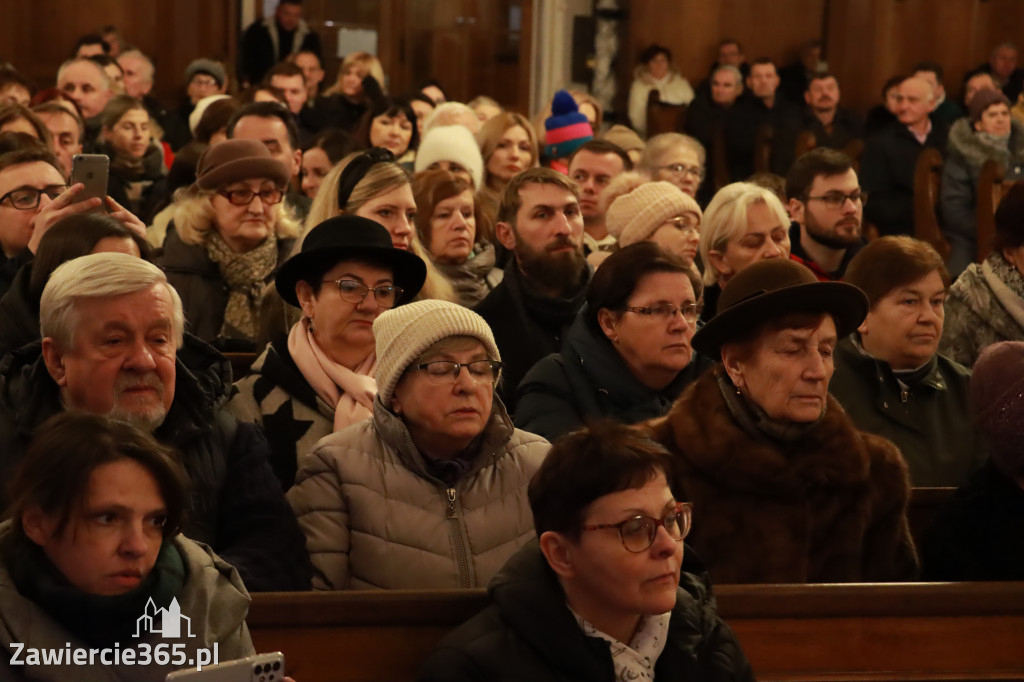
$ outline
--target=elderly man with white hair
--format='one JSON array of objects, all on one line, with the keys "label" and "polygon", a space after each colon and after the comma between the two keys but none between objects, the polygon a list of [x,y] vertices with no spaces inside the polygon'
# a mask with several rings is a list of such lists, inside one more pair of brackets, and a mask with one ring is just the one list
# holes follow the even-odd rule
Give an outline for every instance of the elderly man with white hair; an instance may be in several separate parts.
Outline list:
[{"label": "elderly man with white hair", "polygon": [[928,81],[916,76],[905,79],[899,86],[899,101],[896,112],[898,121],[867,139],[862,157],[860,173],[863,189],[867,191],[869,197],[864,209],[864,221],[875,225],[881,235],[914,234],[914,176],[918,156],[927,146],[944,152],[949,129],[929,117],[935,102],[935,94]]},{"label": "elderly man with white hair", "polygon": [[268,462],[268,444],[255,426],[239,423],[224,409],[231,384],[230,367],[221,354],[185,333],[181,299],[158,267],[131,255],[103,252],[68,261],[53,272],[42,294],[40,305],[41,340],[6,356],[0,364],[0,472],[7,477],[22,456],[34,430],[49,417],[64,410],[77,410],[119,419],[153,433],[160,443],[176,448],[193,484],[184,532],[190,538],[206,543],[237,569],[249,591],[308,589],[311,575],[303,538]]}]

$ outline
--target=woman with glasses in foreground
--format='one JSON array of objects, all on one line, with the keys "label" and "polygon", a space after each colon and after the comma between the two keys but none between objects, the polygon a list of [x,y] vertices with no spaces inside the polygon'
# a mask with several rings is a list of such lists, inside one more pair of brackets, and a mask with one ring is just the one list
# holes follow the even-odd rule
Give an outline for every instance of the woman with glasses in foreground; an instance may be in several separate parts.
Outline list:
[{"label": "woman with glasses in foreground", "polygon": [[309,452],[322,437],[370,417],[376,390],[374,376],[377,365],[373,324],[380,314],[414,298],[423,283],[426,271],[422,260],[409,252],[394,248],[387,229],[370,219],[345,214],[322,222],[307,233],[300,252],[291,257],[276,274],[275,286],[282,300],[301,311],[301,318],[286,332],[278,332],[252,366],[250,374],[235,384],[238,390],[228,407],[240,420],[260,424],[272,445],[272,463],[285,491],[294,483],[298,457]]},{"label": "woman with glasses in foreground", "polygon": [[564,338],[561,352],[544,358],[529,371],[519,386],[515,420],[519,427],[553,440],[597,418],[608,418],[629,424],[663,416],[683,390],[710,363],[694,361],[691,343],[701,308],[701,286],[699,276],[679,257],[646,240],[626,247],[608,257],[595,273],[589,287],[586,302]]},{"label": "woman with glasses in foreground", "polygon": [[754,680],[751,669],[731,629],[719,618],[702,563],[682,542],[690,529],[691,505],[675,501],[669,486],[671,460],[666,450],[631,428],[604,423],[591,430],[572,433],[556,444],[529,485],[529,500],[539,541],[530,543],[509,560],[489,585],[491,605],[445,638],[420,671],[420,682],[489,680],[598,680],[712,680],[716,682]]},{"label": "woman with glasses in foreground", "polygon": [[285,260],[299,232],[299,225],[284,209],[282,200],[291,173],[283,163],[273,158],[265,145],[257,140],[233,139],[208,148],[199,159],[196,183],[176,192],[173,216],[163,247],[163,253],[157,261],[182,299],[189,332],[225,351],[254,352],[259,331],[261,301],[281,262]]},{"label": "woman with glasses in foreground", "polygon": [[483,587],[511,555],[534,535],[526,488],[548,449],[547,441],[514,428],[495,390],[501,371],[500,355],[489,327],[479,315],[454,303],[428,299],[383,312],[374,323],[377,393],[372,418],[324,438],[311,453],[301,458],[295,484],[287,496],[305,534],[314,569],[313,589],[437,589]]},{"label": "woman with glasses in foreground", "polygon": [[881,582],[915,578],[917,563],[905,515],[910,491],[906,464],[894,443],[856,428],[837,401],[828,394],[837,342],[859,327],[869,310],[865,293],[850,284],[818,281],[808,268],[786,258],[755,262],[731,278],[722,291],[718,313],[692,337],[695,350],[721,361],[689,386],[665,417],[648,425],[654,439],[673,452],[674,470],[673,490],[700,510],[700,518],[690,542],[708,564],[712,579],[717,583]]}]

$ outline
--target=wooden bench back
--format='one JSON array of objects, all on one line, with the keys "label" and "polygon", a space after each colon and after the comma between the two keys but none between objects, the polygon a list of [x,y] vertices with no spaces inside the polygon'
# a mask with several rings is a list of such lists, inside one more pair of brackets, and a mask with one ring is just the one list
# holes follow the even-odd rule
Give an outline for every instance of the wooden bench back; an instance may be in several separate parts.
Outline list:
[{"label": "wooden bench back", "polygon": [[687,105],[670,104],[661,102],[658,90],[653,90],[649,93],[647,107],[647,133],[648,137],[667,132],[682,132],[686,120]]},{"label": "wooden bench back", "polygon": [[976,196],[976,220],[977,262],[982,262],[987,258],[991,251],[995,235],[995,226],[994,215],[1003,197],[1015,183],[1005,181],[1005,168],[994,160],[988,160],[981,166]]},{"label": "wooden bench back", "polygon": [[[728,585],[716,588],[719,613],[734,628],[759,680],[1024,680],[1024,583],[913,583],[861,585]],[[397,681],[414,680],[417,668],[444,634],[486,606],[488,598],[483,590],[435,592],[405,591],[255,594],[248,621],[257,651],[282,650],[288,662],[289,674],[302,682]]]},{"label": "wooden bench back", "polygon": [[940,229],[937,210],[943,159],[940,152],[933,148],[927,147],[920,152],[916,164],[914,181],[913,214],[914,218],[913,233],[915,237],[932,245],[944,260],[949,256],[951,247]]}]

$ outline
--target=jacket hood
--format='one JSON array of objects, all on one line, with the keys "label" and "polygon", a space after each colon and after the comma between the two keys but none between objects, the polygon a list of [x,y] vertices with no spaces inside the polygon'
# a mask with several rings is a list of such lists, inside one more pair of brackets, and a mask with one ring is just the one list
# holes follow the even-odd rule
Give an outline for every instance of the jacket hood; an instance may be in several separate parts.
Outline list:
[{"label": "jacket hood", "polygon": [[1011,130],[1008,148],[1004,150],[984,144],[982,140],[967,118],[960,118],[952,125],[949,132],[948,143],[949,149],[962,155],[975,174],[984,162],[991,159],[999,162],[1005,167],[1012,160],[1024,160],[1024,123],[1015,118],[1011,118]]}]

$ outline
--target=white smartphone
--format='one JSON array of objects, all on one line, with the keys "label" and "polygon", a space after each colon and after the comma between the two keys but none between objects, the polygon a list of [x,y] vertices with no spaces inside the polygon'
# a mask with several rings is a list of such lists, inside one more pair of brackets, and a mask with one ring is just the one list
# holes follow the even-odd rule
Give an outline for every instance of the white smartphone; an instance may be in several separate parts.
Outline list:
[{"label": "white smartphone", "polygon": [[285,674],[285,660],[282,652],[274,652],[255,655],[206,667],[201,670],[189,669],[171,673],[165,678],[166,682],[281,682]]},{"label": "white smartphone", "polygon": [[86,186],[75,198],[76,203],[95,197],[104,200],[107,194],[109,167],[109,158],[103,154],[78,154],[73,156],[73,163],[70,181],[72,185],[78,183],[82,183]]}]

